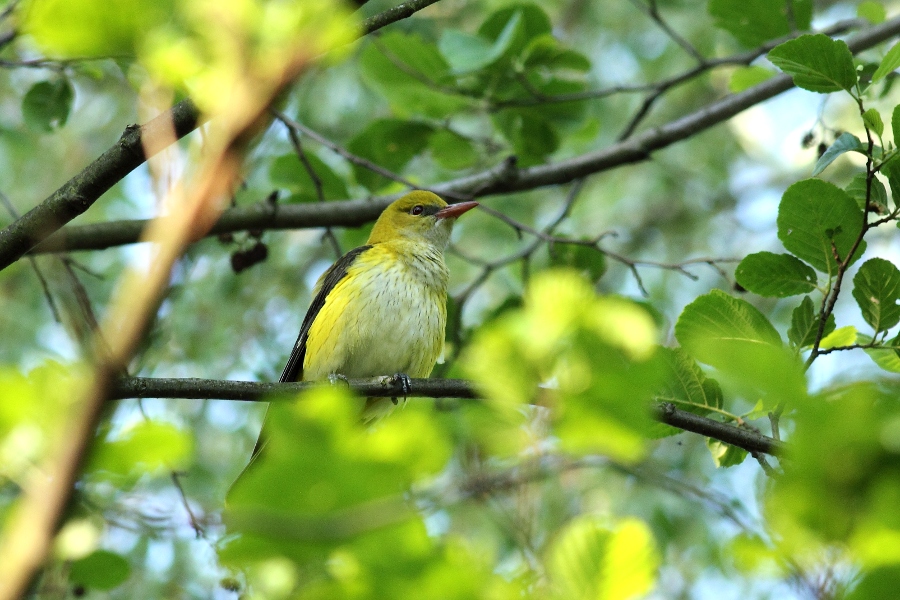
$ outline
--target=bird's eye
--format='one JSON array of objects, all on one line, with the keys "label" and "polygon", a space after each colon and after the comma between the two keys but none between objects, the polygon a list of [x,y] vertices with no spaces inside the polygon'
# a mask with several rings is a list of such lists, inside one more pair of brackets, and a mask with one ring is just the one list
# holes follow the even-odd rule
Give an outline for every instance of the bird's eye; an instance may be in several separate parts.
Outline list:
[{"label": "bird's eye", "polygon": [[424,206],[422,205],[416,205],[411,209],[410,214],[415,215],[421,215],[424,211]]}]

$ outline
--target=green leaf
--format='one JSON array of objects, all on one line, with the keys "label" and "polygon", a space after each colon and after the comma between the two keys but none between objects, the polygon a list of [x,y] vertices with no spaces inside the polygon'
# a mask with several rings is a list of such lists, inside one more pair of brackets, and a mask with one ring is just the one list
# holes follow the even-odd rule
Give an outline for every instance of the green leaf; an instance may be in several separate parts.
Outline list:
[{"label": "green leaf", "polygon": [[866,173],[857,173],[845,189],[845,190],[856,202],[858,207],[863,210],[866,204],[867,194],[869,195],[869,204],[875,206],[880,214],[885,214],[888,212],[887,205],[887,193],[885,187],[877,177],[873,177],[871,183],[871,189],[867,190],[868,185]]},{"label": "green leaf", "polygon": [[440,52],[455,73],[459,74],[473,72],[489,66],[500,60],[511,48],[515,40],[524,34],[523,18],[520,12],[516,11],[511,16],[501,32],[492,43],[484,37],[450,29],[443,29],[438,45]]},{"label": "green leaf", "polygon": [[574,600],[623,600],[631,598],[642,597],[653,588],[660,559],[654,547],[652,534],[646,524],[634,518],[625,519],[612,529],[596,516],[583,516],[573,520],[563,528],[551,545],[545,562],[552,587],[557,593],[556,597]]},{"label": "green leaf", "polygon": [[880,172],[887,177],[889,186],[890,186],[893,204],[895,208],[900,206],[900,158],[895,157],[883,165]]},{"label": "green leaf", "polygon": [[[705,416],[715,409],[721,409],[723,405],[723,395],[720,387],[714,379],[707,378],[695,360],[680,348],[663,348],[658,350],[665,369],[664,383],[655,397],[655,401],[672,403],[682,410]],[[666,425],[658,424],[653,431],[654,437],[662,437],[679,434],[682,430]]]},{"label": "green leaf", "polygon": [[94,450],[89,463],[89,470],[123,476],[138,473],[180,469],[186,466],[192,454],[192,437],[172,424],[152,421],[147,421],[136,425],[112,441],[105,441],[97,446]]},{"label": "green leaf", "polygon": [[573,71],[579,73],[585,73],[591,69],[591,61],[586,56],[574,50],[563,48],[557,39],[548,33],[532,39],[524,51],[524,66],[529,69],[544,68],[555,70]]},{"label": "green leaf", "polygon": [[[842,261],[848,256],[862,228],[863,215],[853,199],[842,190],[831,184],[818,179],[807,179],[794,184],[785,191],[781,201],[777,220],[779,237],[786,249],[821,272],[833,275],[838,271],[832,244]],[[865,249],[865,241],[861,241],[849,264],[859,259]]]},{"label": "green leaf", "polygon": [[[900,351],[896,348],[900,348],[900,334],[888,343],[895,348],[880,349],[874,348],[868,348],[864,350],[869,357],[880,367],[886,371],[894,373],[900,373]],[[872,342],[872,337],[864,334],[857,334],[857,343],[864,345]]]},{"label": "green leaf", "polygon": [[[290,198],[290,202],[314,202],[320,199],[314,182],[308,170],[301,162],[295,153],[290,153],[277,157],[270,165],[269,176],[273,185],[294,192]],[[343,178],[337,175],[330,167],[314,154],[310,152],[304,152],[309,165],[320,183],[324,200],[348,199],[350,196]]]},{"label": "green leaf", "polygon": [[879,138],[883,135],[884,129],[884,124],[880,114],[875,108],[867,109],[862,116],[865,126],[870,130],[876,133]]},{"label": "green leaf", "polygon": [[97,550],[87,556],[72,563],[69,573],[69,579],[75,585],[79,585],[91,590],[110,590],[125,582],[130,574],[130,566],[127,560],[120,555],[106,550]]},{"label": "green leaf", "polygon": [[717,467],[722,468],[739,465],[746,459],[749,454],[745,449],[733,446],[712,438],[707,438],[707,447]]},{"label": "green leaf", "polygon": [[823,338],[820,343],[820,349],[826,349],[847,346],[855,344],[857,339],[857,331],[855,327],[851,326],[845,326],[835,330]]},{"label": "green leaf", "polygon": [[504,136],[511,144],[520,166],[530,166],[544,162],[549,155],[556,151],[560,144],[560,139],[555,129],[551,124],[541,117],[539,112],[527,109],[506,109],[498,112],[493,116],[495,124]]},{"label": "green leaf", "polygon": [[414,115],[424,115],[434,118],[443,119],[471,103],[471,100],[458,95],[448,94],[438,89],[441,85],[454,90],[456,80],[450,74],[449,66],[440,54],[435,44],[425,40],[417,35],[392,31],[379,36],[377,43],[369,43],[363,48],[358,61],[360,76],[364,83],[388,101],[394,114],[399,117]]},{"label": "green leaf", "polygon": [[[805,348],[813,345],[818,334],[819,322],[813,301],[810,297],[806,296],[801,303],[792,311],[792,323],[788,333],[789,340],[798,348]],[[826,336],[835,330],[835,319],[833,313],[829,315],[823,330],[823,336]]]},{"label": "green leaf", "polygon": [[67,78],[59,78],[53,81],[44,81],[34,84],[25,95],[22,101],[22,109],[24,121],[30,129],[40,132],[50,132],[65,125],[70,112],[74,97],[74,91]]},{"label": "green leaf", "polygon": [[[433,129],[431,125],[425,123],[395,119],[383,119],[374,121],[348,143],[347,147],[349,151],[370,161],[398,175],[411,159],[427,148]],[[354,164],[353,168],[357,181],[372,191],[376,191],[388,184],[390,180],[364,167]]]},{"label": "green leaf", "polygon": [[735,272],[735,278],[740,285],[750,291],[763,296],[780,297],[785,297],[807,293],[815,289],[817,282],[817,275],[813,269],[792,255],[761,252],[749,255],[742,260]]},{"label": "green leaf", "polygon": [[892,114],[891,122],[892,126],[892,132],[894,139],[894,143],[896,147],[900,142],[900,104],[894,107]]},{"label": "green leaf", "polygon": [[729,84],[729,90],[733,93],[738,93],[757,85],[773,77],[776,73],[770,69],[760,66],[748,66],[744,67],[738,67],[732,74]]},{"label": "green leaf", "polygon": [[854,285],[853,294],[865,320],[877,333],[888,329],[900,322],[900,270],[889,261],[879,258],[873,258],[863,263],[853,280]]},{"label": "green leaf", "polygon": [[864,148],[861,142],[856,136],[846,132],[840,135],[835,141],[818,160],[812,173],[814,177],[819,174],[839,156],[849,151],[860,151]]},{"label": "green leaf", "polygon": [[429,138],[429,148],[435,161],[445,169],[456,170],[472,167],[478,158],[478,154],[469,139],[454,132],[446,129],[439,129]]},{"label": "green leaf", "polygon": [[605,255],[592,247],[576,244],[559,244],[553,246],[550,252],[551,264],[555,266],[569,267],[578,271],[590,281],[596,282],[605,274],[607,266]]},{"label": "green leaf", "polygon": [[893,597],[900,588],[900,565],[892,564],[884,564],[870,570],[863,570],[856,578],[856,584],[852,591],[844,598],[847,600],[876,600]]},{"label": "green leaf", "polygon": [[881,24],[886,18],[886,11],[883,5],[877,2],[867,0],[860,3],[857,9],[857,15],[869,21],[873,24]]},{"label": "green leaf", "polygon": [[522,21],[522,38],[519,46],[514,49],[519,51],[525,44],[535,38],[552,34],[552,24],[545,11],[536,4],[528,3],[518,3],[501,8],[490,15],[481,26],[478,31],[479,35],[489,40],[495,41],[500,38],[514,15],[519,15]]},{"label": "green leaf", "polygon": [[801,36],[783,43],[771,50],[767,56],[771,62],[792,76],[797,86],[815,92],[826,93],[844,90],[852,93],[856,85],[857,78],[852,55],[846,43],[840,40],[834,40],[823,34]]},{"label": "green leaf", "polygon": [[878,68],[872,76],[872,83],[876,82],[885,77],[899,67],[900,67],[900,42],[898,42],[890,49],[882,60]]},{"label": "green leaf", "polygon": [[112,0],[102,3],[87,1],[59,0],[42,0],[29,3],[28,10],[24,12],[24,28],[49,55],[74,57],[124,55],[134,55],[146,35],[157,27],[171,21],[176,11],[174,0],[164,0],[149,3],[138,0]]},{"label": "green leaf", "polygon": [[693,356],[701,361],[714,366],[721,363],[718,346],[740,344],[758,344],[781,346],[782,340],[773,326],[761,312],[746,301],[733,297],[719,290],[712,290],[710,293],[699,297],[686,307],[680,315],[675,327],[675,335],[681,345]]},{"label": "green leaf", "polygon": [[[756,47],[770,40],[789,34],[793,28],[788,18],[786,2],[781,0],[710,0],[708,7],[709,14],[715,19],[715,25],[731,33],[739,42],[748,47]],[[793,0],[791,6],[794,23],[799,30],[809,29],[812,12],[812,0]]]}]

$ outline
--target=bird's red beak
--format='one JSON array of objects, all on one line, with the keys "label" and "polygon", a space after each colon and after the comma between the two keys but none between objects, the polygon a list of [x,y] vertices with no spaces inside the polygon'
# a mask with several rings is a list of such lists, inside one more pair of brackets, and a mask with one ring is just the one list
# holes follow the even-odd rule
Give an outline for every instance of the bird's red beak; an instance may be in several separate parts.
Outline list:
[{"label": "bird's red beak", "polygon": [[434,216],[436,219],[451,218],[455,218],[476,207],[480,204],[474,201],[469,201],[450,205],[438,211]]}]

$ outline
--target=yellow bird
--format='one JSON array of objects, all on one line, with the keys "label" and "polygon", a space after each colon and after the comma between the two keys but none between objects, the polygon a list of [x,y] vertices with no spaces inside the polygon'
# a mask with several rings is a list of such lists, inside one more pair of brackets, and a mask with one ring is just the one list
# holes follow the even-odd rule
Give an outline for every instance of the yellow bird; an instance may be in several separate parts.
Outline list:
[{"label": "yellow bird", "polygon": [[[313,291],[314,297],[304,319],[296,342],[281,376],[280,382],[324,380],[335,376],[357,378],[399,374],[406,388],[406,377],[428,377],[442,352],[445,334],[448,273],[443,257],[455,218],[477,206],[477,201],[449,205],[434,193],[415,190],[389,205],[376,222],[366,244],[345,254],[320,277]],[[389,399],[369,398],[364,417],[374,416]],[[253,453],[258,453],[263,443],[262,437]]]}]

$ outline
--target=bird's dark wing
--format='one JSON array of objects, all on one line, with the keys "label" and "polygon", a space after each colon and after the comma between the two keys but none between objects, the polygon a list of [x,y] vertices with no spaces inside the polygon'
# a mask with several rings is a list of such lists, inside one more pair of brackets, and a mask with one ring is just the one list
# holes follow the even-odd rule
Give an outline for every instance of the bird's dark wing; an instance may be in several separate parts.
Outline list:
[{"label": "bird's dark wing", "polygon": [[280,382],[292,382],[302,380],[308,334],[313,322],[324,305],[328,295],[334,288],[346,275],[349,268],[359,255],[371,247],[369,244],[354,249],[344,255],[329,268],[325,275],[321,286],[311,304],[304,319],[295,345],[280,378]]}]

